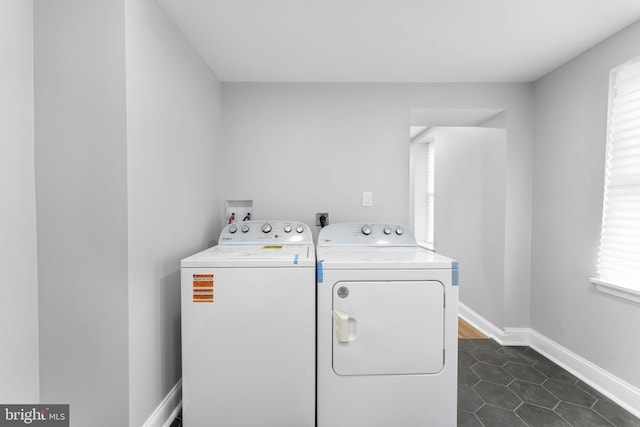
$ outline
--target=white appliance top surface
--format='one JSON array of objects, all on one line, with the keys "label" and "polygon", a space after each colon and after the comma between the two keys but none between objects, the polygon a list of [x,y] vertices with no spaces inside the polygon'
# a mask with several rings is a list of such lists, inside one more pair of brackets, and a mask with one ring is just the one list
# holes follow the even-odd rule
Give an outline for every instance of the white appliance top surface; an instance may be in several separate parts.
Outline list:
[{"label": "white appliance top surface", "polygon": [[318,247],[317,252],[318,263],[322,263],[324,269],[365,269],[369,270],[384,269],[450,269],[457,265],[456,261],[444,256],[416,246],[414,247]]},{"label": "white appliance top surface", "polygon": [[252,244],[254,245],[217,245],[182,260],[181,267],[190,267],[194,268],[205,267],[278,267],[315,266],[315,253],[313,245]]},{"label": "white appliance top surface", "polygon": [[317,260],[322,264],[324,269],[427,269],[441,268],[448,269],[458,267],[454,260],[417,246],[413,233],[407,226],[396,224],[380,224],[340,223],[329,225],[321,230],[318,237]]},{"label": "white appliance top surface", "polygon": [[190,267],[194,268],[205,267],[282,267],[315,266],[315,252],[311,230],[307,225],[294,221],[270,220],[249,221],[227,224],[222,231],[219,238],[219,244],[182,260],[181,267]]}]

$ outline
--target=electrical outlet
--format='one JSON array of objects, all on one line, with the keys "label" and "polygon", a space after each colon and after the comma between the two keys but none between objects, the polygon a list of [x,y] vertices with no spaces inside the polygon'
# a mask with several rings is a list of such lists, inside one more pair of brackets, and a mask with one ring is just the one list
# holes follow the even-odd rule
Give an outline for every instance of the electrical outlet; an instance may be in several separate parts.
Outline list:
[{"label": "electrical outlet", "polygon": [[325,226],[329,224],[329,214],[327,213],[316,213],[316,226]]}]

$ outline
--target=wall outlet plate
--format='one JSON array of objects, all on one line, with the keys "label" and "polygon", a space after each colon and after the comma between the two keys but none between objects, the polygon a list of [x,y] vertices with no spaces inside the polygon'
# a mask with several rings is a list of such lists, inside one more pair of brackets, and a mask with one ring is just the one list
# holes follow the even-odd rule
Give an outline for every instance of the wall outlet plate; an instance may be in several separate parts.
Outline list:
[{"label": "wall outlet plate", "polygon": [[316,213],[316,226],[323,226],[321,218],[324,217],[324,226],[329,225],[329,214],[327,213]]}]

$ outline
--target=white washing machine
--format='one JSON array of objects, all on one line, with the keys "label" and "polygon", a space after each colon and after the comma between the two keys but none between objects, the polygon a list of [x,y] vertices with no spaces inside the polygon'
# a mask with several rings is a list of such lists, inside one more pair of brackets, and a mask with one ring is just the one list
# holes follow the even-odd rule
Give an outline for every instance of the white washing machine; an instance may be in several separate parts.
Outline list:
[{"label": "white washing machine", "polygon": [[362,426],[445,427],[457,424],[457,354],[458,264],[453,260],[418,247],[411,231],[403,226],[391,224],[332,224],[322,229],[318,237],[317,256],[317,427]]},{"label": "white washing machine", "polygon": [[182,260],[181,271],[183,422],[186,427],[213,426],[291,426],[315,426],[315,282],[316,262],[312,234],[308,226],[297,222],[277,221],[251,221],[224,226],[218,245]]}]

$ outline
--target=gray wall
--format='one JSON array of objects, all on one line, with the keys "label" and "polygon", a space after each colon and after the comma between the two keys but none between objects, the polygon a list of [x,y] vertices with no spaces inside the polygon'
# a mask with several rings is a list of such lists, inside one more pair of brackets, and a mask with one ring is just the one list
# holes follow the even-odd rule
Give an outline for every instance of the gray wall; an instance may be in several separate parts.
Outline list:
[{"label": "gray wall", "polygon": [[129,327],[130,426],[141,426],[181,377],[180,300],[179,260],[211,245],[219,233],[221,218],[219,171],[220,118],[220,83],[154,0],[126,1],[127,163]]},{"label": "gray wall", "polygon": [[535,104],[534,195],[531,298],[532,302],[531,327],[535,330],[631,384],[640,388],[640,371],[637,366],[640,342],[637,338],[637,326],[640,322],[640,308],[637,304],[595,292],[588,279],[595,273],[602,210],[608,93],[608,75],[610,69],[640,54],[640,23],[637,23],[539,80],[534,86]]},{"label": "gray wall", "polygon": [[[256,218],[290,218],[314,224],[316,212],[330,212],[330,222],[369,221],[409,223],[409,139],[410,111],[414,108],[504,109],[507,134],[505,201],[505,291],[510,297],[509,302],[487,312],[486,316],[498,326],[529,326],[529,312],[531,196],[532,109],[530,84],[272,84],[222,83],[223,118],[223,197],[227,199],[253,199]],[[362,191],[373,191],[373,207],[361,207]]]},{"label": "gray wall", "polygon": [[468,127],[437,127],[430,130],[430,134],[435,140],[435,251],[444,254],[453,254],[460,263],[460,302],[495,324],[502,324],[504,319],[496,318],[496,314],[504,315],[505,301],[505,212],[506,131],[499,129]]},{"label": "gray wall", "polygon": [[180,379],[179,259],[212,244],[221,220],[219,170],[220,84],[153,0],[126,1],[36,0],[34,18],[35,56],[35,140],[40,318],[40,401],[71,403],[72,425],[142,425]]},{"label": "gray wall", "polygon": [[0,3],[0,105],[0,175],[0,267],[2,273],[2,280],[0,286],[0,379],[0,403],[36,402],[39,398],[38,363],[38,310],[36,239],[36,224],[34,154],[33,51],[33,6],[30,0],[5,0]]},{"label": "gray wall", "polygon": [[[124,19],[124,2],[107,0],[87,2],[82,0],[36,0],[34,4],[36,180],[37,210],[40,336],[40,378],[41,402],[70,403],[74,425],[110,426],[128,424],[128,332],[126,142]],[[109,417],[96,417],[107,412]]]}]

